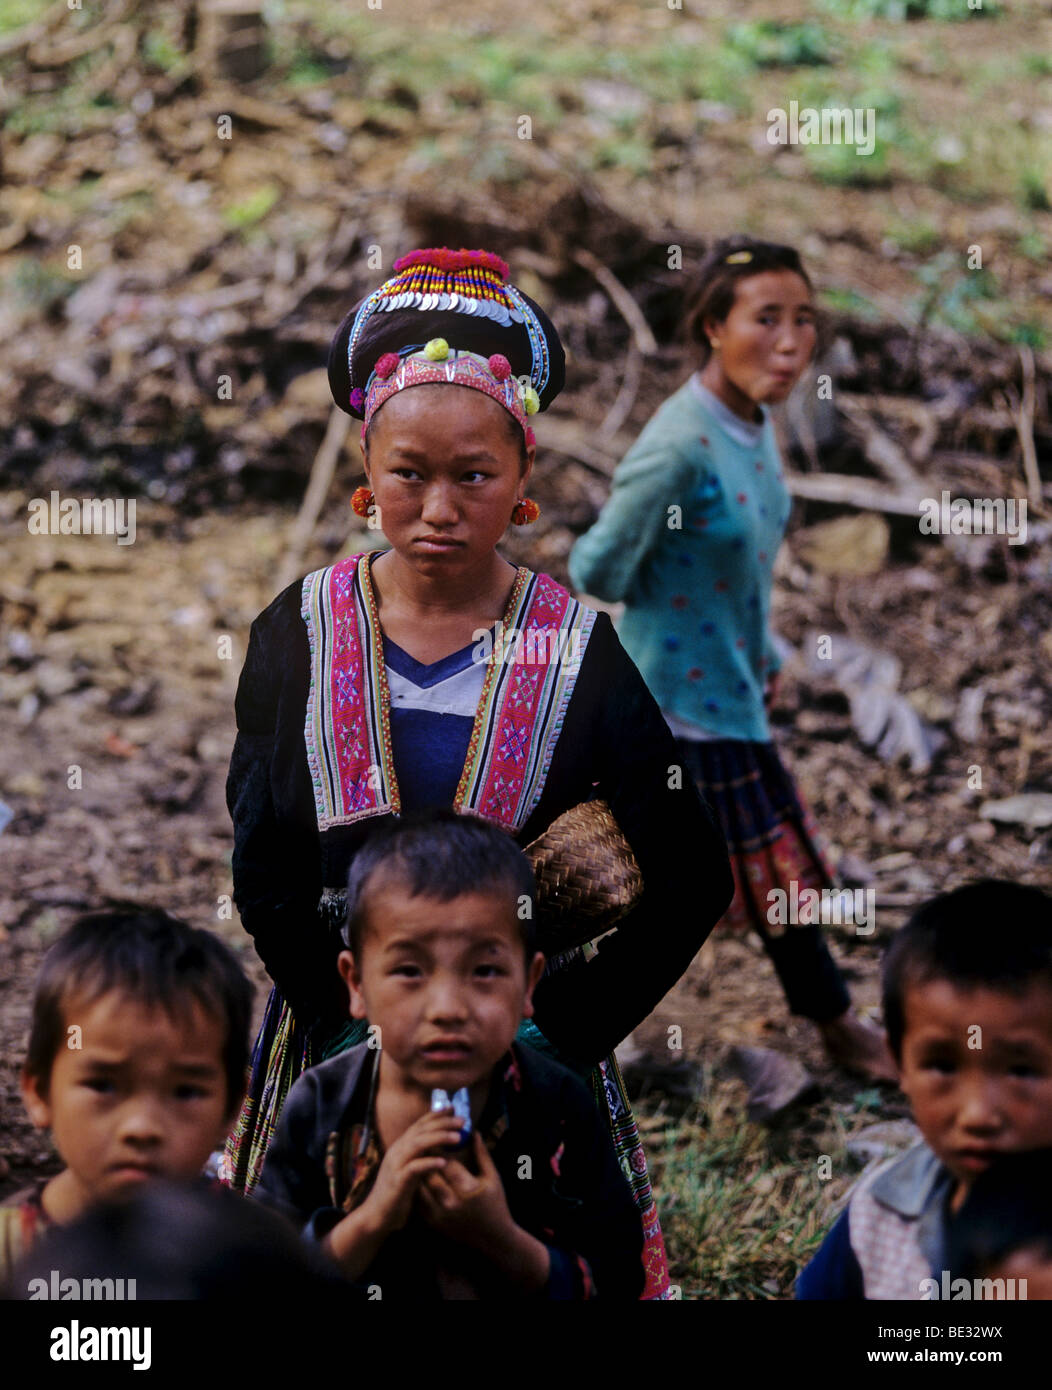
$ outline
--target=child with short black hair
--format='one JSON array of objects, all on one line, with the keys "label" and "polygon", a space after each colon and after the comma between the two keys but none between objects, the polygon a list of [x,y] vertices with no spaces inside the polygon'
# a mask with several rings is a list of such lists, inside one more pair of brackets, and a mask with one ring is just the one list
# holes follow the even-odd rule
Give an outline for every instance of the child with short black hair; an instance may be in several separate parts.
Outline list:
[{"label": "child with short black hair", "polygon": [[23,1098],[33,1124],[51,1130],[54,1145],[67,1167],[12,1197],[0,1206],[0,1276],[33,1242],[46,1225],[66,1225],[99,1200],[123,1196],[151,1177],[189,1179],[197,1176],[234,1121],[244,1089],[253,989],[230,950],[215,936],[150,907],[134,906],[80,917],[45,955],[35,988],[28,1052],[22,1075]]},{"label": "child with short black hair", "polygon": [[948,1221],[961,1209],[975,1180],[1002,1156],[1052,1145],[1052,898],[1038,888],[985,879],[941,895],[921,907],[893,940],[884,965],[883,1002],[889,1044],[924,1142],[860,1181],[819,1251],[797,1281],[799,1299],[911,1300],[931,1297],[931,1280],[941,1287],[942,1272],[949,1269],[946,1245]]},{"label": "child with short black hair", "polygon": [[1048,1179],[1052,1168],[1052,1148],[1003,1155],[975,1179],[959,1212],[950,1223],[947,1260],[954,1279],[964,1279],[970,1291],[962,1296],[1023,1300],[1052,1300],[1052,1191]]},{"label": "child with short black hair", "polygon": [[[532,1014],[532,993],[545,965],[534,945],[532,873],[528,861],[507,832],[472,816],[434,809],[390,823],[364,845],[349,870],[347,924],[339,968],[349,990],[352,1017],[369,1020],[371,1039],[303,1073],[291,1090],[264,1164],[258,1194],[306,1226],[355,1282],[388,1300],[533,1296],[561,1299],[594,1297],[637,1299],[642,1289],[641,1228],[631,1191],[617,1164],[610,1136],[588,1091],[570,1071],[531,1048],[512,1043],[520,1020]],[[463,1089],[470,1100],[470,1138],[464,1120],[441,1101]]]}]

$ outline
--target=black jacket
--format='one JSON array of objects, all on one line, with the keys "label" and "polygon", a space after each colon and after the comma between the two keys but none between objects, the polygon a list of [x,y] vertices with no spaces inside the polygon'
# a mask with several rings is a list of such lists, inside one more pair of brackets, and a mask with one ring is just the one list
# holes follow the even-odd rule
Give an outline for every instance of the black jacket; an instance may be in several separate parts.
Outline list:
[{"label": "black jacket", "polygon": [[[545,976],[535,994],[535,1023],[563,1056],[585,1064],[604,1058],[643,1020],[682,975],[733,897],[733,881],[722,831],[679,763],[675,741],[635,665],[624,651],[607,614],[597,614],[540,801],[516,838],[524,846],[537,837],[562,813],[595,795],[606,798],[637,859],[645,884],[642,900],[599,945],[596,956]],[[382,817],[319,831],[303,735],[311,662],[306,627],[300,613],[301,581],[287,587],[254,622],[236,697],[237,735],[225,791],[235,833],[233,892],[242,919],[268,972],[300,1022],[324,1042],[347,1022],[347,994],[335,968],[340,939],[317,912],[323,887],[344,888],[353,853]]]},{"label": "black jacket", "polygon": [[[515,1085],[503,1080],[504,1063],[498,1063],[480,1128],[485,1139],[487,1116],[501,1121],[490,1154],[500,1175],[513,1221],[549,1247],[550,1276],[541,1296],[553,1299],[601,1298],[637,1300],[643,1290],[642,1231],[634,1198],[616,1160],[609,1131],[589,1091],[570,1071],[528,1046],[511,1049],[516,1065]],[[377,1053],[363,1043],[306,1071],[292,1086],[267,1155],[255,1195],[321,1240],[343,1216],[344,1186],[343,1163],[332,1161],[331,1135],[348,1136],[353,1126],[367,1120],[369,1083]],[[485,1261],[436,1235],[414,1214],[403,1228],[390,1236],[371,1265],[354,1283],[368,1295],[377,1288],[385,1301],[439,1298],[436,1266],[457,1267],[485,1297],[507,1298],[509,1290]]]}]

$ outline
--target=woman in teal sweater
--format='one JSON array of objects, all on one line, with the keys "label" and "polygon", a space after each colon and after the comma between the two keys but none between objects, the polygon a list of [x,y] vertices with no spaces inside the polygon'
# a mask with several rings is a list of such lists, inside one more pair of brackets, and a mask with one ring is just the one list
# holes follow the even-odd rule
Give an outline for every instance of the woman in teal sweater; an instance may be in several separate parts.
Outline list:
[{"label": "woman in teal sweater", "polygon": [[785,400],[814,353],[816,330],[811,284],[796,252],[788,247],[738,237],[716,243],[701,267],[698,291],[687,320],[687,334],[699,358],[699,370],[660,407],[616,470],[611,497],[593,528],[575,544],[569,570],[576,587],[607,602],[625,602],[619,637],[641,671],[678,741],[682,761],[721,820],[735,872],[735,898],[723,922],[733,928],[756,928],[783,985],[790,1010],[816,1022],[832,1060],[877,1079],[894,1075],[882,1032],[854,1013],[843,979],[816,924],[782,926],[770,921],[769,890],[833,886],[810,816],[774,746],[766,717],[780,662],[769,631],[772,570],[789,519],[790,503],[767,405]]}]

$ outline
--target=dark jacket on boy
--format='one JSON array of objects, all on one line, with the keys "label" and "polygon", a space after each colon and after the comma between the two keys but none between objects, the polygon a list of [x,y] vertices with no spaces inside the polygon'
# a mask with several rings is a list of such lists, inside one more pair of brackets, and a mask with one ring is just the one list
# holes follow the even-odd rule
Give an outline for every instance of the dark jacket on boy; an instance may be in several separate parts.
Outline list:
[{"label": "dark jacket on boy", "polygon": [[[511,1216],[517,1224],[549,1247],[552,1262],[548,1282],[537,1296],[549,1299],[638,1299],[642,1291],[641,1226],[630,1188],[618,1165],[607,1128],[589,1091],[570,1071],[531,1048],[514,1045],[494,1069],[490,1093],[478,1126],[502,1181]],[[257,1193],[265,1202],[286,1213],[318,1241],[368,1197],[383,1157],[372,1114],[379,1051],[363,1043],[305,1072],[292,1087],[266,1158]],[[414,1211],[405,1227],[393,1233],[355,1285],[368,1296],[400,1301],[437,1299],[452,1287],[470,1290],[466,1296],[507,1299],[515,1294],[477,1254],[432,1231]]]}]

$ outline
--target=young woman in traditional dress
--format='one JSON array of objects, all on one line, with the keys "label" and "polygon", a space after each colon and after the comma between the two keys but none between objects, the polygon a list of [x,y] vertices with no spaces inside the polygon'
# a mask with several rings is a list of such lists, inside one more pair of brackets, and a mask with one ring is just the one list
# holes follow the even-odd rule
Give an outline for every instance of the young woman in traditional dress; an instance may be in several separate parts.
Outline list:
[{"label": "young woman in traditional dress", "polygon": [[737,890],[725,923],[731,929],[755,928],[779,977],[791,1011],[816,1023],[830,1059],[876,1079],[895,1077],[882,1031],[855,1013],[842,977],[816,922],[787,923],[770,891],[832,887],[833,880],[812,820],[772,740],[767,715],[780,662],[769,628],[773,565],[789,518],[790,502],[767,405],[785,400],[811,358],[817,335],[811,285],[795,249],[738,236],[717,243],[705,259],[685,326],[699,369],[661,406],[616,469],[611,496],[594,526],[577,542],[570,559],[570,576],[581,592],[626,606],[619,633],[678,739],[679,756],[719,818],[730,848]]},{"label": "young woman in traditional dress", "polygon": [[526,846],[568,810],[597,797],[607,801],[642,871],[643,897],[599,945],[558,955],[535,993],[535,1015],[519,1036],[590,1076],[642,1214],[648,1298],[668,1294],[667,1264],[643,1153],[612,1052],[680,977],[730,901],[733,886],[722,834],[688,778],[656,704],[605,616],[587,608],[547,575],[509,565],[495,549],[508,525],[534,520],[537,506],[524,494],[536,451],[528,416],[551,403],[563,385],[564,353],[547,315],[507,280],[507,265],[492,253],[441,249],[416,251],[395,262],[393,276],[346,315],[330,350],[329,377],[336,404],[361,420],[367,485],[355,495],[356,511],[376,518],[391,548],[352,556],[291,585],[254,621],[237,697],[238,734],[226,789],[235,832],[234,889],[239,912],[275,985],[253,1058],[248,1100],[228,1149],[226,1170],[235,1187],[252,1190],[284,1095],[301,1069],[365,1038],[367,1023],[349,1023],[347,996],[336,968],[344,884],[357,847],[382,819],[421,806],[448,806],[492,820]]}]

